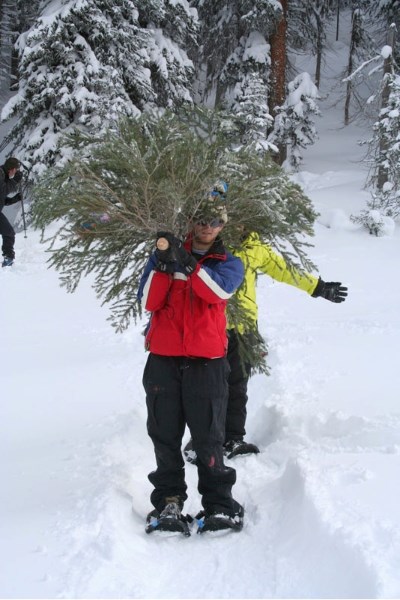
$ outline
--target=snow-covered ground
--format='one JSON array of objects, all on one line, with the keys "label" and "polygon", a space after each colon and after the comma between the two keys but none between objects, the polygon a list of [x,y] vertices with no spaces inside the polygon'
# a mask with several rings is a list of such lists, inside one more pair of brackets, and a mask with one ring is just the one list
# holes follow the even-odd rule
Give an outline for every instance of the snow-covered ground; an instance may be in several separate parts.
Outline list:
[{"label": "snow-covered ground", "polygon": [[[0,270],[0,303],[1,393],[0,436],[1,474],[0,597],[17,598],[400,598],[400,402],[400,331],[398,262],[400,257],[400,228],[388,237],[376,238],[350,223],[349,216],[364,207],[368,192],[362,191],[366,175],[357,141],[364,133],[354,125],[341,130],[342,114],[338,108],[329,110],[318,123],[320,141],[307,151],[302,171],[296,176],[320,212],[310,256],[326,281],[343,281],[349,288],[349,298],[342,306],[327,302],[265,277],[259,278],[260,329],[268,341],[271,377],[257,375],[250,381],[247,438],[261,447],[261,454],[232,460],[238,474],[234,494],[246,508],[244,531],[223,536],[159,537],[144,533],[144,518],[150,508],[148,474],[154,467],[153,449],[146,432],[146,410],[141,378],[145,360],[141,322],[117,336],[107,321],[108,309],[100,306],[87,280],[70,296],[59,285],[57,273],[46,268],[46,254],[37,232],[17,235],[15,266]],[[195,514],[200,508],[195,467],[186,467],[190,495],[184,510]],[[339,41],[331,50],[340,57],[342,48]],[[326,78],[322,85],[332,89],[333,82]]]}]

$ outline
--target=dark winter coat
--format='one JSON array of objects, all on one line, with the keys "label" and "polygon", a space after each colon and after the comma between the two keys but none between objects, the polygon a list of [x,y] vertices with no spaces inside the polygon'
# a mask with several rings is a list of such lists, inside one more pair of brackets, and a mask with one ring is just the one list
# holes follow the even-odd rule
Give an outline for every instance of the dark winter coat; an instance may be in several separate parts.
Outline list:
[{"label": "dark winter coat", "polygon": [[[218,358],[225,356],[227,349],[226,322],[225,310],[228,300],[243,280],[244,268],[241,260],[225,250],[221,241],[216,241],[207,254],[199,259],[195,271],[188,276],[178,270],[171,275],[156,270],[157,258],[153,253],[146,266],[140,283],[138,296],[146,310],[152,312],[150,324],[146,337],[146,348],[152,353],[167,356]],[[191,241],[185,243],[186,250],[191,251]]]},{"label": "dark winter coat", "polygon": [[22,198],[18,192],[19,186],[19,180],[18,182],[13,179],[10,179],[5,171],[3,166],[0,166],[0,212],[2,211],[5,205],[10,205],[17,202]]}]

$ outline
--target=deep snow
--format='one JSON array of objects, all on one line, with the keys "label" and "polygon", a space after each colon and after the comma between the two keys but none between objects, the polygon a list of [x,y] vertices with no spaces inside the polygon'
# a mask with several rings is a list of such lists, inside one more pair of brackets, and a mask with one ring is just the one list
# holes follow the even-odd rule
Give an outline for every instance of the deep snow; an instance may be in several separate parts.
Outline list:
[{"label": "deep snow", "polygon": [[[340,108],[332,108],[334,92],[322,104],[324,116],[317,124],[321,139],[307,151],[302,171],[295,176],[320,211],[310,256],[326,281],[341,281],[350,287],[348,301],[338,306],[262,276],[259,280],[260,328],[269,345],[270,377],[258,375],[250,379],[247,438],[261,447],[261,454],[232,460],[237,471],[236,498],[246,506],[246,522],[243,532],[219,537],[192,535],[190,539],[149,536],[144,533],[144,517],[150,508],[147,475],[154,467],[153,447],[146,433],[146,410],[141,378],[146,356],[143,349],[142,322],[117,336],[107,321],[108,309],[100,306],[87,280],[70,296],[59,285],[57,274],[46,267],[46,254],[37,231],[17,234],[17,260],[13,268],[0,270],[1,413],[0,417],[1,477],[0,596],[12,598],[349,598],[400,597],[400,506],[399,502],[400,436],[399,382],[400,330],[398,269],[400,238],[398,227],[391,236],[376,238],[351,223],[348,217],[364,207],[368,192],[363,190],[366,175],[357,141],[365,133],[354,124],[343,130]],[[200,508],[195,467],[186,466],[190,497],[184,509],[194,514]],[[342,43],[333,43],[331,56],[342,57]],[[327,76],[323,82],[326,92],[335,85]]]}]

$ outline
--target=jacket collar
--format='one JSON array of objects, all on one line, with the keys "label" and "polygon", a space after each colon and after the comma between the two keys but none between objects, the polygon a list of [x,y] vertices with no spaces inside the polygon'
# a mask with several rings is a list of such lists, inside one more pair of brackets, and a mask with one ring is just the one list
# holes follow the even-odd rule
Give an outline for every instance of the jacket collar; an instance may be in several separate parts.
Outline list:
[{"label": "jacket collar", "polygon": [[[201,257],[198,262],[203,262],[207,258],[213,258],[225,261],[227,257],[226,256],[226,250],[223,244],[222,238],[218,235],[209,250]],[[187,251],[192,252],[192,248],[193,238],[192,233],[190,233],[184,242],[184,246]]]}]

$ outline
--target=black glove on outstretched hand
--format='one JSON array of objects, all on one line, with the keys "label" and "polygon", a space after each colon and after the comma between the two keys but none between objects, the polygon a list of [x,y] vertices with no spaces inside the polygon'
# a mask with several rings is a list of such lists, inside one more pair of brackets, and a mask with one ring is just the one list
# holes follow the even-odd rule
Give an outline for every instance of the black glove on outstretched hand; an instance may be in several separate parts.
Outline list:
[{"label": "black glove on outstretched hand", "polygon": [[348,288],[344,286],[339,282],[324,282],[320,277],[316,287],[311,297],[321,297],[335,303],[340,303],[345,301],[348,294]]},{"label": "black glove on outstretched hand", "polygon": [[166,262],[176,261],[184,270],[187,274],[191,274],[195,270],[197,263],[196,259],[184,248],[182,241],[169,232],[157,232],[157,239],[162,237],[167,239],[169,246],[167,250],[156,250],[156,255],[159,259],[159,261]]}]

